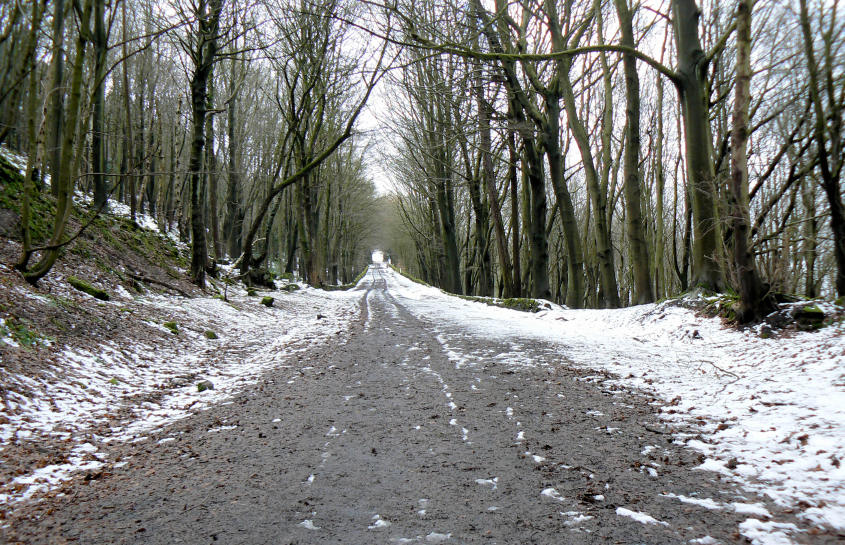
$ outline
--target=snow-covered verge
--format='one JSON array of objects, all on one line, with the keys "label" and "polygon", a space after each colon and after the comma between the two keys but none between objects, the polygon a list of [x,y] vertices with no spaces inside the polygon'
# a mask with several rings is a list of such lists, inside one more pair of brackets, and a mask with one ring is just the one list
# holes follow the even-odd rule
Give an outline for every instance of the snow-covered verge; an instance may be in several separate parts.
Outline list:
[{"label": "snow-covered verge", "polygon": [[[811,527],[845,529],[845,323],[840,322],[814,332],[796,332],[776,338],[763,338],[754,330],[739,331],[724,326],[719,319],[702,317],[671,302],[613,310],[573,310],[555,306],[534,314],[493,307],[444,294],[440,290],[415,283],[390,270],[383,269],[394,295],[419,317],[440,325],[442,342],[448,347],[449,338],[465,333],[513,340],[514,345],[535,339],[557,344],[568,363],[614,373],[622,384],[650,392],[664,399],[662,417],[670,427],[675,422],[698,433],[675,432],[675,440],[703,453],[707,457],[699,469],[717,472],[753,492],[770,497],[785,512],[796,513]],[[753,513],[739,530],[754,543],[787,543],[797,527],[772,520],[777,514]],[[514,363],[526,365],[518,359],[518,350],[514,351]],[[721,504],[712,508],[730,508]]]},{"label": "snow-covered verge", "polygon": [[[166,233],[152,217],[139,211],[134,218],[137,227],[129,227],[130,208],[112,199],[98,222],[84,232],[37,287],[29,286],[11,267],[20,254],[20,244],[14,240],[14,229],[0,239],[0,520],[22,500],[39,496],[60,486],[62,481],[82,472],[95,472],[118,461],[112,443],[150,441],[160,427],[230,398],[270,369],[284,370],[298,352],[342,338],[359,314],[360,292],[326,292],[305,287],[297,291],[261,292],[250,298],[241,288],[228,288],[228,302],[209,296],[131,295],[128,290],[162,289],[175,293],[201,293],[188,280],[179,251],[187,248],[173,233]],[[69,276],[78,276],[112,296],[104,303],[70,287]],[[0,155],[22,174],[26,159],[0,146]],[[79,211],[91,209],[91,198],[79,192],[73,197]],[[71,232],[81,227],[83,216],[73,215]],[[270,309],[260,303],[266,294],[276,299]],[[200,392],[197,383],[208,380],[215,388]],[[289,380],[299,380],[301,368],[290,371]]]},{"label": "snow-covered verge", "polygon": [[[21,442],[34,442],[46,449],[61,445],[60,452],[45,453],[44,459],[8,482],[0,483],[0,511],[10,508],[17,502],[48,491],[80,470],[93,471],[110,462],[107,443],[150,441],[150,435],[163,426],[228,399],[261,376],[266,370],[290,368],[292,356],[315,345],[342,341],[351,323],[359,317],[362,291],[327,292],[306,287],[295,292],[259,292],[257,297],[249,297],[242,289],[229,287],[229,302],[213,297],[184,298],[164,295],[132,296],[119,286],[116,297],[103,305],[114,305],[141,323],[141,334],[134,330],[118,342],[71,346],[50,345],[49,365],[38,378],[12,373],[0,364],[0,383],[6,391],[6,404],[0,404],[0,463],[6,464],[8,451]],[[54,281],[51,286],[53,296],[77,297],[64,282]],[[265,294],[276,298],[271,308],[259,303]],[[290,370],[289,381],[296,381],[302,374],[298,366]],[[199,392],[199,381],[210,380],[214,388]],[[52,300],[36,294],[28,295],[48,307]],[[163,319],[175,323],[179,333],[173,333],[163,325]],[[0,344],[15,345],[11,336],[0,335]],[[152,340],[162,334],[173,339],[165,343]],[[143,337],[143,328],[150,332],[150,340]]]}]

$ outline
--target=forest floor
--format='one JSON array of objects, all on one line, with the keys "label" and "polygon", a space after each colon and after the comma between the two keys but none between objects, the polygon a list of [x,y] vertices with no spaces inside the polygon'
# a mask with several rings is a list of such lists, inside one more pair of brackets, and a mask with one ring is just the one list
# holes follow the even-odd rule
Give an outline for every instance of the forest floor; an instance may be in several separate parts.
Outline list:
[{"label": "forest floor", "polygon": [[[366,277],[350,292],[327,292],[306,288],[291,292],[258,292],[276,298],[271,308],[236,287],[227,288],[228,302],[208,296],[139,295],[111,286],[112,301],[100,302],[67,286],[63,268],[35,290],[1,266],[5,335],[0,343],[4,405],[0,410],[2,539],[26,543],[470,543],[837,543],[845,533],[845,391],[842,320],[813,333],[788,330],[763,335],[761,328],[737,331],[687,309],[690,300],[607,311],[570,310],[547,303],[535,314],[460,299],[412,282],[384,266],[372,266]],[[201,380],[211,380],[214,390],[197,391]],[[841,317],[841,309],[822,305],[828,314]],[[178,323],[178,335],[161,325]]]}]

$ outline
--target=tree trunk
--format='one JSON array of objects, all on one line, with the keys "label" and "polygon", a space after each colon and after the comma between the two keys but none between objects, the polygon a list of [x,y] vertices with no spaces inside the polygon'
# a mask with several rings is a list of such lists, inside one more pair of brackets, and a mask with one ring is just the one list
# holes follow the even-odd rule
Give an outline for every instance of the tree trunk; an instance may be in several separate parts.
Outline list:
[{"label": "tree trunk", "polygon": [[522,297],[522,278],[520,254],[521,250],[520,225],[519,184],[517,172],[517,163],[519,160],[518,152],[517,154],[515,132],[508,129],[507,142],[509,156],[508,169],[508,173],[510,186],[511,206],[511,222],[512,254],[513,264],[512,268],[513,274],[513,293],[512,297]]},{"label": "tree trunk", "polygon": [[708,98],[705,94],[707,62],[699,40],[699,22],[700,12],[694,0],[672,0],[673,24],[678,55],[677,84],[682,105],[682,115],[684,126],[687,169],[693,216],[693,273],[692,284],[711,290],[718,291],[724,288],[724,278],[719,259],[720,228],[718,222],[716,207],[716,194],[714,166],[711,159],[712,145],[709,117]]},{"label": "tree trunk", "polygon": [[739,0],[736,17],[737,26],[736,35],[736,72],[735,93],[731,135],[731,171],[729,201],[730,228],[733,233],[733,262],[740,296],[736,312],[737,322],[748,323],[768,313],[771,307],[767,293],[758,275],[754,258],[749,246],[749,231],[747,141],[749,133],[750,84],[752,72],[750,60],[751,46],[751,16],[753,0]]},{"label": "tree trunk", "polygon": [[657,82],[657,95],[656,118],[657,128],[656,133],[655,154],[656,199],[654,272],[655,276],[655,297],[661,298],[667,291],[664,269],[665,249],[664,206],[665,178],[663,163],[663,141],[664,137],[663,114],[663,83],[662,76],[658,75]]},{"label": "tree trunk", "polygon": [[[214,148],[214,116],[209,116],[206,121],[206,157],[207,173],[206,173],[208,197],[210,211],[209,215],[211,224],[212,244],[215,263],[223,258],[220,236],[217,193],[218,195],[217,162],[216,152]],[[208,105],[209,109],[213,108],[213,87],[210,81],[208,97]]]},{"label": "tree trunk", "polygon": [[94,195],[93,203],[94,209],[99,209],[105,205],[108,198],[108,189],[105,174],[106,163],[105,152],[105,117],[104,113],[105,91],[105,74],[107,55],[107,38],[105,28],[104,0],[94,0],[94,50],[95,58],[93,103],[92,136],[91,140]]},{"label": "tree trunk", "polygon": [[[492,162],[489,114],[483,95],[477,96],[479,111],[479,117],[481,165],[480,174],[482,180],[481,184],[475,181],[475,190],[479,203],[479,211],[476,215],[476,240],[480,264],[479,295],[486,296],[493,296],[493,278],[488,236],[489,230],[489,215],[493,215],[494,230],[499,251],[507,251],[496,189]],[[487,190],[489,213],[481,201],[481,187],[482,183]],[[510,275],[508,270],[506,282],[510,292]],[[507,253],[499,262],[506,263]],[[476,92],[483,93],[483,87]],[[503,275],[507,268],[503,266]]]},{"label": "tree trunk", "polygon": [[157,176],[156,172],[158,168],[159,151],[155,149],[158,144],[160,151],[160,141],[157,145],[153,128],[151,123],[149,131],[148,148],[150,150],[149,167],[149,171],[147,175],[147,181],[145,186],[146,190],[146,198],[148,206],[149,215],[156,220],[157,212],[157,202],[158,198],[157,185]]},{"label": "tree trunk", "polygon": [[[513,273],[510,256],[508,250],[508,243],[501,211],[493,168],[489,121],[490,117],[489,106],[484,100],[480,102],[480,112],[484,112],[480,116],[481,132],[482,174],[493,221],[498,254],[502,277],[503,288],[505,297],[518,297],[513,278]],[[512,221],[518,234],[518,218]]]},{"label": "tree trunk", "polygon": [[[529,252],[528,252],[532,297],[547,299],[551,299],[548,265],[549,257],[546,230],[547,201],[546,196],[542,154],[538,151],[535,137],[526,116],[524,108],[531,106],[519,81],[514,59],[502,59],[501,64],[505,78],[505,85],[509,92],[509,112],[510,120],[521,132],[523,143],[523,159],[527,168],[527,179],[530,192],[530,221],[526,222],[529,235]],[[479,18],[480,26],[492,49],[500,53],[506,53],[501,41],[508,33],[507,23],[501,18],[497,20],[499,35],[491,22],[489,14],[482,6],[480,0],[473,0],[471,4],[475,17]],[[496,0],[496,7],[498,11],[506,10],[506,3],[502,0]]]},{"label": "tree trunk", "polygon": [[[814,137],[816,143],[822,186],[827,197],[830,209],[830,226],[833,234],[834,252],[837,268],[834,278],[835,289],[838,296],[845,296],[845,212],[840,191],[839,184],[842,168],[831,168],[831,164],[841,165],[843,150],[838,149],[841,145],[841,113],[836,110],[825,116],[824,105],[819,88],[819,70],[814,51],[813,40],[814,34],[810,27],[806,0],[800,0],[800,19],[810,80],[809,84],[810,98],[815,112]],[[830,130],[826,130],[826,121],[829,117],[832,121]],[[833,85],[829,67],[827,85]],[[836,108],[835,102],[828,107]],[[831,39],[827,33],[825,39]]]},{"label": "tree trunk", "polygon": [[[243,208],[241,204],[241,194],[239,170],[239,142],[236,136],[236,116],[238,100],[238,92],[236,89],[228,105],[228,175],[226,199],[226,215],[223,228],[224,236],[227,241],[227,249],[230,257],[235,258],[241,253],[241,246],[244,215]],[[235,61],[232,61],[232,70],[231,85],[237,89],[237,83],[234,76],[235,68]]]},{"label": "tree trunk", "polygon": [[[30,23],[22,53],[18,58],[10,61],[11,80],[12,88],[5,98],[0,97],[0,107],[4,104],[8,105],[6,109],[10,114],[6,126],[0,126],[0,144],[6,142],[7,137],[16,127],[15,119],[19,102],[23,111],[28,111],[29,97],[20,102],[21,95],[28,96],[24,82],[32,78],[33,74],[37,74],[37,63],[33,62],[42,30],[41,25],[46,6],[48,0],[33,0]],[[35,137],[34,132],[29,132],[28,138],[32,141]],[[9,29],[14,28],[14,20],[9,22]],[[28,70],[31,78],[25,78]],[[26,117],[26,124],[29,124],[30,118]],[[21,9],[17,17],[24,13]],[[18,140],[20,141],[21,134],[17,134]],[[5,84],[1,87],[5,89]]]},{"label": "tree trunk", "polygon": [[65,126],[64,111],[64,54],[65,11],[64,0],[55,0],[53,18],[53,46],[51,54],[51,76],[52,88],[48,90],[49,94],[50,112],[47,122],[49,126],[49,136],[47,157],[52,183],[51,189],[54,196],[58,197],[60,192],[57,181],[61,174],[60,173],[63,136],[63,130]]},{"label": "tree trunk", "polygon": [[487,211],[481,201],[480,179],[469,172],[468,187],[472,209],[473,229],[467,229],[468,234],[474,232],[473,250],[470,254],[465,274],[466,280],[471,278],[472,265],[477,259],[478,267],[478,284],[475,290],[471,289],[471,282],[465,281],[466,293],[487,296],[492,295],[492,278],[489,274],[489,259],[485,264],[484,253],[490,254],[487,248],[487,234],[486,219]]},{"label": "tree trunk", "polygon": [[557,96],[546,98],[547,117],[548,121],[544,143],[549,164],[550,175],[562,226],[566,249],[567,283],[566,294],[566,304],[573,308],[581,308],[585,295],[584,280],[585,276],[580,236],[574,206],[564,178],[563,156],[560,147],[560,109]]},{"label": "tree trunk", "polygon": [[[492,217],[502,278],[503,290],[506,297],[515,297],[510,259],[498,195],[496,184],[492,152],[491,126],[492,108],[485,96],[485,82],[483,76],[483,64],[477,60],[473,65],[475,72],[474,89],[479,119],[479,141],[481,157],[481,175]],[[474,16],[471,23],[477,29],[477,20]],[[478,38],[475,38],[475,45],[478,46]]]},{"label": "tree trunk", "polygon": [[201,191],[204,154],[207,95],[208,83],[213,71],[217,46],[217,36],[223,0],[209,0],[207,14],[204,9],[204,2],[197,6],[197,43],[194,55],[196,62],[191,79],[192,139],[188,167],[190,180],[191,202],[191,234],[192,238],[191,267],[192,282],[204,289],[205,283],[207,259],[206,228],[204,220],[202,195]]},{"label": "tree trunk", "polygon": [[[27,269],[32,246],[30,222],[31,216],[31,201],[35,197],[36,189],[37,165],[39,141],[36,119],[38,107],[38,85],[39,81],[34,53],[27,57],[28,64],[26,68],[30,70],[28,82],[27,112],[27,135],[29,150],[27,157],[24,185],[24,191],[21,206],[21,219],[22,243],[21,256],[14,267],[23,272]],[[38,1],[32,3],[31,35],[33,51],[37,46],[38,36],[45,7]]]},{"label": "tree trunk", "polygon": [[298,233],[299,223],[294,220],[292,229],[290,229],[287,248],[287,258],[284,270],[287,273],[293,273],[296,253],[298,245]]},{"label": "tree trunk", "polygon": [[456,229],[454,218],[454,210],[450,203],[450,197],[451,187],[447,180],[442,179],[436,183],[435,194],[437,210],[445,260],[445,266],[444,289],[451,293],[458,294],[462,293],[460,278],[460,258],[457,246]]},{"label": "tree trunk", "polygon": [[323,280],[321,257],[319,249],[317,203],[318,196],[314,186],[315,182],[311,176],[305,176],[298,186],[301,214],[301,224],[300,231],[302,256],[305,264],[305,273],[306,281],[313,286],[322,286]]},{"label": "tree trunk", "polygon": [[83,69],[91,15],[91,0],[87,0],[83,7],[80,22],[80,31],[77,35],[76,53],[72,68],[67,116],[67,124],[61,143],[61,160],[57,172],[59,176],[52,179],[53,187],[57,193],[56,210],[51,238],[38,263],[22,274],[29,283],[34,284],[49,272],[57,259],[69,216],[73,205],[72,196],[76,171],[74,154],[76,131],[81,115]]},{"label": "tree trunk", "polygon": [[122,148],[123,154],[122,159],[124,167],[120,170],[123,175],[123,191],[128,194],[128,199],[130,203],[130,219],[134,225],[136,218],[136,187],[133,164],[135,159],[133,151],[135,142],[132,121],[128,71],[128,44],[129,38],[127,28],[127,12],[126,1],[122,5],[122,53],[125,59],[122,72],[123,86],[123,106],[125,117],[125,136]]},{"label": "tree trunk", "polygon": [[815,298],[819,296],[815,275],[817,251],[818,227],[818,222],[816,218],[816,193],[815,186],[812,179],[806,179],[802,185],[802,200],[804,208],[804,216],[806,219],[804,225],[803,253],[805,265],[805,278],[804,295],[809,298]]},{"label": "tree trunk", "polygon": [[561,62],[560,75],[563,100],[569,126],[578,147],[582,161],[588,190],[594,209],[596,256],[598,261],[605,306],[609,308],[617,308],[619,304],[618,290],[610,234],[610,230],[607,220],[607,199],[601,190],[587,131],[577,114],[574,92],[569,77],[570,64],[568,60]]},{"label": "tree trunk", "polygon": [[528,168],[527,177],[530,193],[530,211],[531,221],[529,227],[529,261],[531,280],[531,294],[532,298],[550,299],[551,295],[548,274],[548,263],[549,259],[546,229],[547,201],[545,187],[545,179],[541,157],[536,150],[533,141],[527,140],[523,142],[525,159]]},{"label": "tree trunk", "polygon": [[[623,53],[622,57],[626,84],[626,119],[623,185],[626,204],[626,221],[634,280],[634,301],[638,304],[651,303],[654,299],[649,258],[642,213],[639,164],[640,150],[640,87],[635,58],[629,53]],[[626,0],[614,0],[620,23],[621,35],[621,45],[634,49],[635,45],[633,34],[632,19]]]}]

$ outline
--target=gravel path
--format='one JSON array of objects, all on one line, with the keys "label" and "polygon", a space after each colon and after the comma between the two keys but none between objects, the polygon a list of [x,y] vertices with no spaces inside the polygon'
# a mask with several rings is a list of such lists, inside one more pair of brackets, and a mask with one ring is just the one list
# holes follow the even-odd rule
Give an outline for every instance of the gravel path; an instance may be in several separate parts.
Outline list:
[{"label": "gravel path", "polygon": [[[460,331],[450,332],[449,352],[444,350],[430,324],[413,316],[392,294],[386,279],[374,268],[365,283],[361,317],[343,346],[326,346],[298,356],[296,377],[288,371],[268,372],[263,381],[232,400],[165,429],[158,442],[124,446],[128,464],[74,483],[63,496],[24,510],[5,532],[7,541],[30,543],[224,543],[228,544],[383,543],[587,544],[592,543],[678,544],[710,536],[724,543],[738,542],[737,527],[750,515],[690,502],[709,498],[722,504],[766,502],[743,494],[712,473],[696,470],[698,455],[674,445],[659,424],[649,398],[600,385],[551,346],[525,342],[520,349],[534,365],[509,365],[501,355],[513,351],[513,345],[465,337],[457,344],[453,339]],[[805,535],[808,544],[822,542]]]}]

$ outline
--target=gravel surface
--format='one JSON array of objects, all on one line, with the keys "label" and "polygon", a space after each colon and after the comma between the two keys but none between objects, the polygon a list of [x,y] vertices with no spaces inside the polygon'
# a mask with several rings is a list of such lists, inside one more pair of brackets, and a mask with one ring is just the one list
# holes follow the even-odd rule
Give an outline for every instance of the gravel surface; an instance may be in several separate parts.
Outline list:
[{"label": "gravel surface", "polygon": [[[166,428],[152,441],[122,446],[127,464],[73,481],[60,496],[20,510],[0,539],[25,543],[225,543],[229,544],[386,543],[584,544],[595,543],[684,544],[707,536],[724,543],[743,542],[737,526],[750,516],[732,510],[707,508],[703,498],[722,503],[768,504],[721,481],[717,474],[695,469],[700,455],[675,445],[660,424],[651,398],[593,383],[588,372],[548,345],[527,341],[523,348],[533,365],[511,365],[496,356],[513,348],[466,336],[458,347],[450,340],[450,351],[472,355],[457,365],[438,343],[431,324],[416,318],[394,299],[385,279],[376,274],[363,285],[362,314],[344,345],[327,345],[296,356],[297,378],[291,383],[290,370],[269,372],[262,381],[228,402]],[[827,538],[800,534],[795,542],[824,543]]]}]

